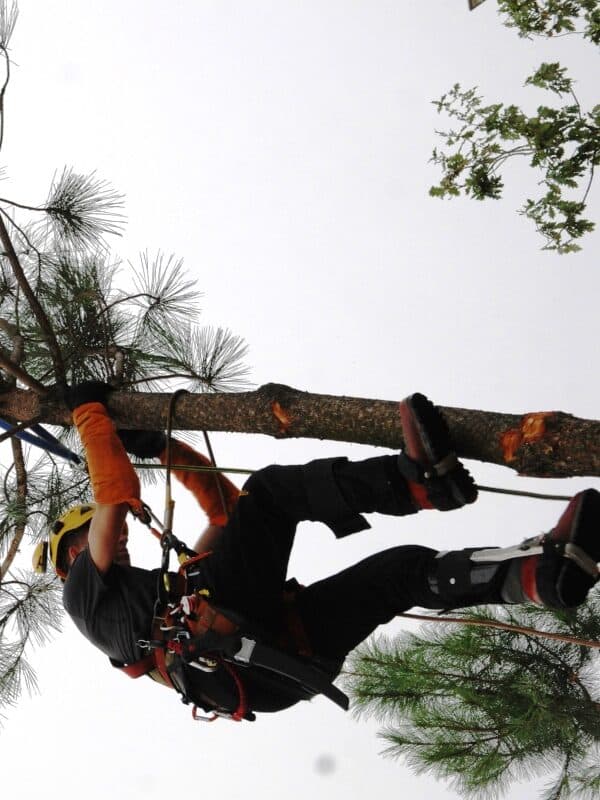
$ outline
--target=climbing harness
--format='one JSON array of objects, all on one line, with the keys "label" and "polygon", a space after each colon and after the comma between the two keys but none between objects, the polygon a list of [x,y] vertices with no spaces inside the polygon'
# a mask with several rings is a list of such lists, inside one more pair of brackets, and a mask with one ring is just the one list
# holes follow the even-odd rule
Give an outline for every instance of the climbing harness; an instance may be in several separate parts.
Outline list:
[{"label": "climbing harness", "polygon": [[[160,541],[162,551],[151,639],[138,641],[138,645],[149,652],[141,661],[126,666],[111,660],[112,664],[134,678],[147,674],[178,692],[185,704],[192,704],[193,720],[209,722],[222,718],[238,721],[256,719],[249,705],[243,674],[244,668],[257,667],[278,676],[296,689],[296,695],[306,697],[322,694],[345,710],[350,706],[347,696],[332,683],[328,674],[316,665],[262,641],[238,614],[218,607],[211,602],[208,590],[194,586],[194,577],[199,574],[196,564],[211,555],[210,551],[199,554],[189,548],[175,536],[172,529],[174,506],[171,490],[171,473],[177,466],[172,464],[170,442],[175,403],[182,392],[177,392],[170,397],[167,415],[167,432],[165,512],[163,524],[145,503],[140,519]],[[220,707],[204,696],[202,706],[206,714],[200,714],[189,678],[193,669],[214,674],[218,669],[227,673],[234,687],[237,699],[234,710]],[[169,572],[171,550],[177,554],[181,566],[174,582]],[[205,437],[212,464],[211,471],[217,472],[213,451],[205,431]],[[304,649],[306,643],[299,641],[298,652]],[[226,511],[225,499],[221,490],[221,501]]]},{"label": "climbing harness", "polygon": [[[208,590],[192,588],[193,579],[198,573],[194,568],[199,561],[210,556],[210,551],[198,554],[188,548],[170,531],[166,531],[148,506],[144,505],[146,517],[163,527],[162,534],[150,526],[155,536],[159,536],[163,553],[161,563],[151,639],[138,641],[138,645],[149,652],[141,661],[126,665],[111,660],[112,665],[134,678],[147,674],[177,691],[185,704],[192,704],[193,720],[212,722],[218,718],[253,721],[255,717],[249,707],[242,673],[244,668],[255,666],[280,676],[292,684],[306,697],[322,694],[345,710],[350,706],[347,696],[333,684],[325,671],[301,659],[262,642],[239,615],[211,604]],[[236,709],[232,710],[209,706],[204,710],[211,712],[206,716],[198,713],[198,704],[191,696],[188,677],[190,668],[212,673],[221,668],[229,674],[238,697]],[[168,572],[170,551],[176,552],[181,563],[175,587]]]}]

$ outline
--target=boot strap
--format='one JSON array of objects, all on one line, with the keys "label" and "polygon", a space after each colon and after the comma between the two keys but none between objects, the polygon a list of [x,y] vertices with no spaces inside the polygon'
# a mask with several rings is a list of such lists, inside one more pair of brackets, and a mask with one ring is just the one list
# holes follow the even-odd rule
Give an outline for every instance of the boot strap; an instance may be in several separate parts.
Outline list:
[{"label": "boot strap", "polygon": [[517,558],[517,559],[541,554],[544,552],[543,535],[526,540],[520,544],[502,548],[492,548],[477,550],[472,553],[470,557],[471,561],[477,563],[491,563],[502,562]]},{"label": "boot strap", "polygon": [[400,472],[406,479],[414,483],[423,484],[429,479],[433,477],[444,477],[453,471],[459,463],[457,456],[454,452],[449,453],[442,459],[438,463],[426,466],[411,458],[403,451],[399,453],[397,461]]},{"label": "boot strap", "polygon": [[475,563],[501,562],[542,554],[547,551],[571,560],[583,571],[595,579],[600,575],[600,571],[595,561],[580,547],[572,543],[552,542],[548,535],[527,539],[519,545],[505,548],[494,548],[476,551],[471,554],[470,560]]},{"label": "boot strap", "polygon": [[568,543],[564,547],[564,556],[570,559],[584,572],[590,575],[594,580],[598,579],[600,572],[598,565],[583,549],[576,545]]}]

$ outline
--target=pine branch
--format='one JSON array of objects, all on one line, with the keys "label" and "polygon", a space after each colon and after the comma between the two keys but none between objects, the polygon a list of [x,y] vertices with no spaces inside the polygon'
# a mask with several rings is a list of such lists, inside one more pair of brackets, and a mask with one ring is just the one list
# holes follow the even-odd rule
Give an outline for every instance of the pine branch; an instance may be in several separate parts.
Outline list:
[{"label": "pine branch", "polygon": [[[28,282],[12,243],[2,215],[0,215],[0,239],[16,279],[27,300],[32,311],[41,329],[51,354],[57,382],[63,385],[66,381],[65,369],[60,349],[52,327],[45,312]],[[40,394],[46,394],[47,390],[39,384],[33,389]]]},{"label": "pine branch", "polygon": [[[143,299],[149,300],[148,305],[138,303],[145,311],[145,315],[152,319],[152,315],[156,315],[163,323],[167,313],[174,322],[178,319],[188,323],[197,313],[197,301],[201,295],[194,287],[194,282],[185,278],[182,259],[177,260],[173,255],[166,257],[160,251],[152,262],[147,252],[140,254],[140,266],[137,270],[132,264],[134,282],[137,293],[127,298],[134,302]],[[159,323],[158,328],[164,327]]]},{"label": "pine branch", "polygon": [[117,210],[123,207],[123,196],[111,188],[108,182],[97,178],[94,171],[89,175],[81,175],[66,167],[59,178],[54,180],[46,203],[43,210],[50,216],[60,240],[70,242],[77,247],[88,248],[103,244],[103,234],[120,235],[123,225],[123,215]]},{"label": "pine branch", "polygon": [[0,49],[6,51],[15,28],[18,16],[18,8],[16,2],[12,2],[9,10],[8,6],[4,0],[0,5]]}]

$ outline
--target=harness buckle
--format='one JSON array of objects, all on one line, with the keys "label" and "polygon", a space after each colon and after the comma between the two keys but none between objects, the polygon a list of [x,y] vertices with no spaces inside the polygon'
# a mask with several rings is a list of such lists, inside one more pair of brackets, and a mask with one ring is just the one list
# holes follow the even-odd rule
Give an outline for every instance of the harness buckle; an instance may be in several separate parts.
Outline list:
[{"label": "harness buckle", "polygon": [[212,673],[217,670],[219,665],[217,661],[208,657],[198,656],[196,660],[191,662],[188,662],[190,666],[201,671],[208,673]]},{"label": "harness buckle", "polygon": [[242,636],[241,639],[241,647],[237,652],[233,654],[233,657],[236,662],[240,662],[247,665],[251,660],[253,652],[256,646],[256,641],[247,638]]}]

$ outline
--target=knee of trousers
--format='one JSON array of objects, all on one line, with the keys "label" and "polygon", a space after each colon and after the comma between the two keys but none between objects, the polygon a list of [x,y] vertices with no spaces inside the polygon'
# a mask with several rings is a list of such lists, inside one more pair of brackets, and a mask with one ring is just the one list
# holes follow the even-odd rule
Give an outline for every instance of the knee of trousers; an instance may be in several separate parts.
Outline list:
[{"label": "knee of trousers", "polygon": [[249,495],[262,507],[278,511],[295,521],[306,519],[306,509],[307,505],[302,485],[303,479],[301,467],[293,465],[270,465],[253,473],[243,486],[242,497]]},{"label": "knee of trousers", "polygon": [[302,466],[303,483],[311,516],[307,518],[316,521],[321,521],[331,529],[337,538],[340,538],[370,528],[369,524],[362,515],[353,510],[346,500],[339,487],[334,474],[334,465],[347,461],[344,457],[314,460]]}]

